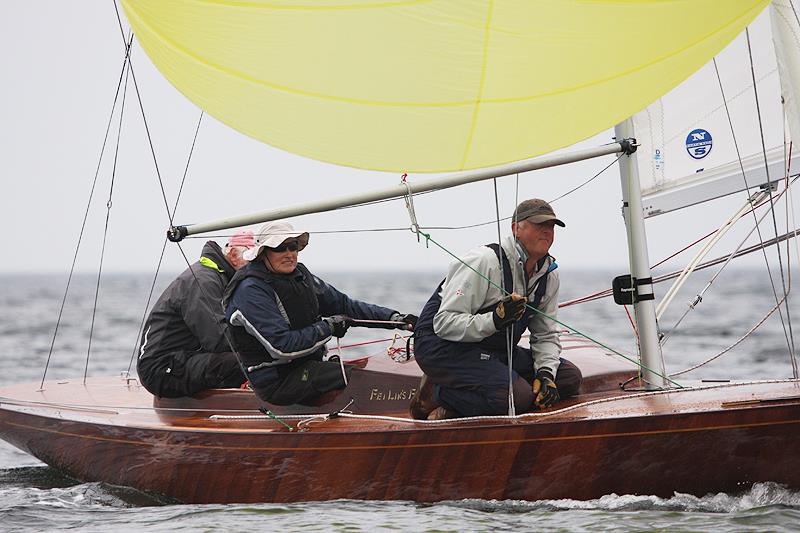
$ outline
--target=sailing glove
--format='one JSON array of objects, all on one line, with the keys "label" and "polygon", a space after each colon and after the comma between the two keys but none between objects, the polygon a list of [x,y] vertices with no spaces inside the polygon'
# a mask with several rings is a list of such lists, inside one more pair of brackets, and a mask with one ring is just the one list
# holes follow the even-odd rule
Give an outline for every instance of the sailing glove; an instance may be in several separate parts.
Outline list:
[{"label": "sailing glove", "polygon": [[539,370],[533,382],[532,389],[534,397],[534,407],[541,409],[550,407],[560,399],[557,387],[554,381],[554,378],[550,372],[545,370]]},{"label": "sailing glove", "polygon": [[513,293],[502,300],[492,312],[492,316],[495,327],[498,331],[504,329],[521,318],[525,311],[525,307],[528,299],[518,294]]},{"label": "sailing glove", "polygon": [[[390,320],[393,322],[402,322],[406,325],[398,328],[403,329],[409,331],[413,331],[418,319],[418,316],[411,314],[401,314],[397,312],[392,315]],[[397,327],[393,325],[392,327]]]},{"label": "sailing glove", "polygon": [[335,337],[340,338],[344,336],[348,329],[352,324],[352,320],[348,317],[344,315],[333,315],[335,316],[325,317],[322,320],[328,324],[331,330],[331,335]]}]

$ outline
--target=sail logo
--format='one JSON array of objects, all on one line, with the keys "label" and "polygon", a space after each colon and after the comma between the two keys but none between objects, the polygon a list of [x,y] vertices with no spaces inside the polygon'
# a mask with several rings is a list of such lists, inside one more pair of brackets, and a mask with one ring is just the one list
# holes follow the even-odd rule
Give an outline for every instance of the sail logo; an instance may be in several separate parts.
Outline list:
[{"label": "sail logo", "polygon": [[662,150],[656,147],[653,154],[653,160],[655,168],[657,171],[662,169],[664,165],[664,158]]},{"label": "sail logo", "polygon": [[703,129],[695,129],[690,132],[687,137],[685,142],[687,151],[692,158],[697,159],[702,159],[710,153],[713,145],[713,140],[711,134],[707,131]]}]

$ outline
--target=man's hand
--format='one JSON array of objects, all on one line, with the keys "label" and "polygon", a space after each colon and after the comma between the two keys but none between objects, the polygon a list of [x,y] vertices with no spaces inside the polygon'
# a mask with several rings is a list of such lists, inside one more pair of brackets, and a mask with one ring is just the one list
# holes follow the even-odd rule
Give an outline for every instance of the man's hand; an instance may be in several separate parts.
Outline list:
[{"label": "man's hand", "polygon": [[326,317],[322,319],[325,322],[330,326],[332,336],[339,338],[343,337],[352,324],[352,320],[348,317],[344,315],[333,315],[335,316]]},{"label": "man's hand", "polygon": [[549,371],[539,369],[533,382],[532,389],[534,397],[534,406],[539,409],[550,407],[560,399],[557,387],[552,376]]},{"label": "man's hand", "polygon": [[416,324],[418,320],[418,316],[411,314],[404,314],[396,313],[392,316],[391,321],[396,322],[403,322],[406,326],[399,326],[398,329],[403,329],[409,331],[413,331]]},{"label": "man's hand", "polygon": [[512,293],[501,301],[492,312],[492,316],[495,326],[498,331],[504,329],[521,318],[525,311],[525,306],[528,299],[516,293]]}]

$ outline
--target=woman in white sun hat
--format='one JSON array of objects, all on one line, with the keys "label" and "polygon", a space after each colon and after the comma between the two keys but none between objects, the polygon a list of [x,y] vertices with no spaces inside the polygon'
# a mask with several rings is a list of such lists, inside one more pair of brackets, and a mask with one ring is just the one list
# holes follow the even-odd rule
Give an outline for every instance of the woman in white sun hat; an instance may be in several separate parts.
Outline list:
[{"label": "woman in white sun hat", "polygon": [[262,400],[279,405],[313,403],[321,394],[347,386],[339,364],[332,361],[323,361],[327,341],[334,337],[342,337],[356,319],[388,322],[374,327],[413,329],[416,316],[352,299],[310,272],[298,259],[298,254],[309,242],[309,233],[297,231],[286,221],[264,223],[256,234],[255,245],[243,255],[251,263],[236,273],[225,293],[226,318],[231,327],[233,339],[254,391]]}]

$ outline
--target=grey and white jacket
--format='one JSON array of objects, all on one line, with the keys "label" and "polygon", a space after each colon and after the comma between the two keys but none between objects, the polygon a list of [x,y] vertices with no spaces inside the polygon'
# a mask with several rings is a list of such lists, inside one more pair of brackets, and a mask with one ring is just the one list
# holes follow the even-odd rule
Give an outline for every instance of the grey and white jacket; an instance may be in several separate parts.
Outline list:
[{"label": "grey and white jacket", "polygon": [[[497,332],[490,312],[477,314],[479,310],[495,304],[503,298],[501,291],[475,272],[481,272],[498,286],[502,285],[502,270],[495,252],[487,246],[480,246],[469,251],[462,258],[464,262],[456,261],[451,263],[440,293],[442,300],[439,310],[434,317],[433,324],[435,333],[443,339],[456,342],[478,342]],[[556,376],[561,350],[557,323],[535,311],[527,325],[530,335],[530,342],[535,370],[546,369]],[[508,236],[502,240],[501,245],[509,260],[513,273],[513,287],[506,290],[531,297],[536,281],[547,272],[553,260],[548,256],[541,268],[527,280],[523,267],[526,254],[513,236]],[[538,309],[553,318],[557,318],[558,293],[560,285],[558,271],[553,269],[549,274],[546,290]]]}]

